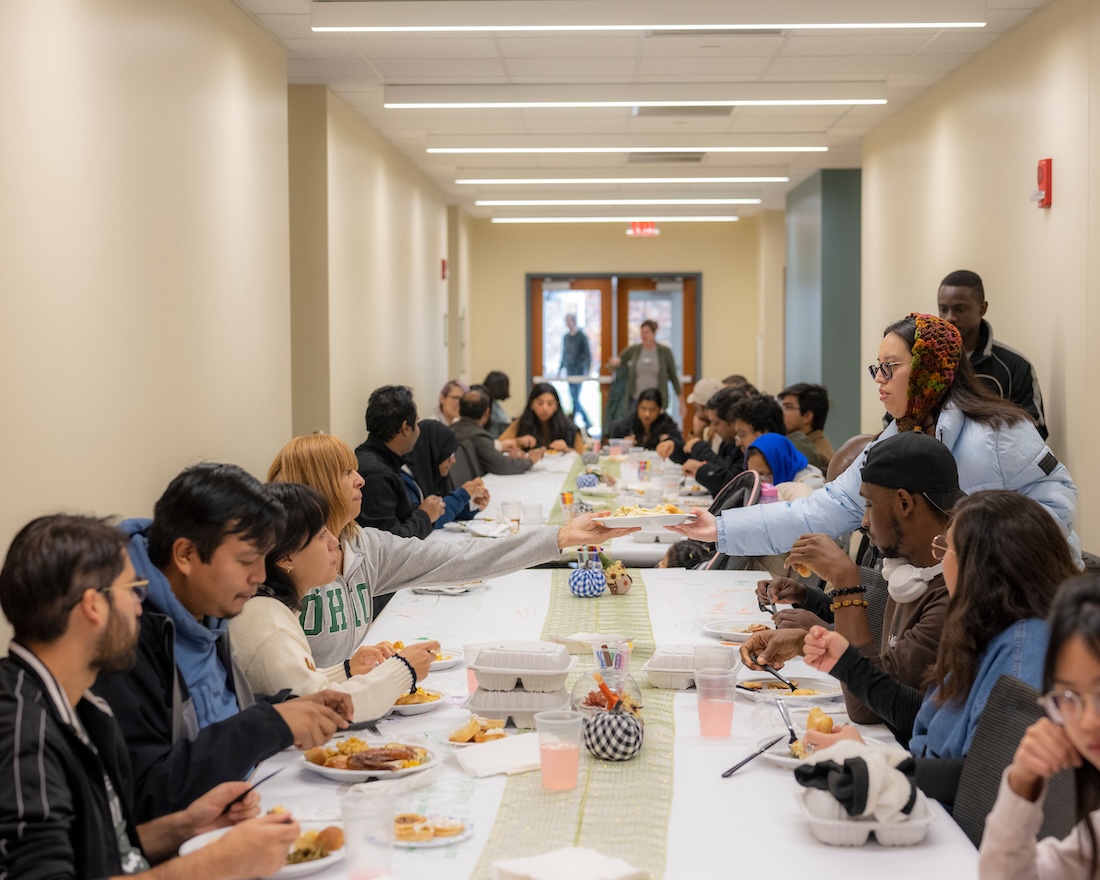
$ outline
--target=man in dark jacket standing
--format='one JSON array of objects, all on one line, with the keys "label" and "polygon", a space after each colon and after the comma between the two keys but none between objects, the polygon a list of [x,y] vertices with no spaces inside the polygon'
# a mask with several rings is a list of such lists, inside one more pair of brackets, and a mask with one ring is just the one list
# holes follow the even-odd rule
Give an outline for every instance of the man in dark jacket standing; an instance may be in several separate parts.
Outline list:
[{"label": "man in dark jacket standing", "polygon": [[[145,580],[137,580],[123,533],[94,518],[57,515],[32,520],[14,539],[0,575],[0,604],[16,632],[7,657],[0,659],[0,762],[8,771],[0,775],[0,876],[100,878],[141,872],[151,880],[165,875],[223,878],[266,876],[280,869],[299,830],[288,814],[251,819],[259,813],[259,799],[244,781],[220,784],[181,810],[135,826],[131,813],[130,764],[123,735],[108,705],[87,691],[100,673],[123,672],[134,665]],[[204,831],[240,822],[244,823],[209,846],[164,868],[149,865],[172,857],[182,842]]]},{"label": "man in dark jacket standing", "polygon": [[413,496],[420,498],[420,493],[406,457],[414,448],[420,434],[416,407],[411,390],[406,386],[389,386],[378,387],[370,396],[365,416],[368,438],[355,449],[359,472],[364,480],[361,514],[355,519],[360,526],[379,529],[404,537],[425,538],[432,533],[435,521],[444,513],[445,504],[438,494],[424,497],[414,504]]},{"label": "man in dark jacket standing", "polygon": [[[562,337],[562,355],[558,373],[569,377],[587,376],[591,366],[591,349],[589,340],[586,334],[578,328],[576,314],[566,314],[567,333]],[[591,421],[580,401],[580,394],[583,387],[583,382],[569,382],[568,385],[572,401],[572,417],[575,422],[579,415],[586,430],[591,429]]]},{"label": "man in dark jacket standing", "polygon": [[235,668],[229,644],[228,619],[238,614],[265,577],[265,553],[272,546],[285,514],[259,481],[234,464],[203,463],[178,474],[154,506],[154,520],[126,520],[119,527],[129,537],[129,556],[140,577],[149,582],[138,642],[138,662],[132,669],[101,675],[93,689],[111,705],[122,728],[135,774],[135,816],[139,822],[181,808],[219,782],[243,779],[257,763],[292,745],[308,748],[325,743],[353,714],[348,695],[330,691],[280,702],[256,701],[243,675]]},{"label": "man in dark jacket standing", "polygon": [[978,376],[995,394],[1018,405],[1032,417],[1042,438],[1046,441],[1048,433],[1040,387],[1033,366],[1023,354],[994,340],[992,326],[984,319],[988,306],[981,277],[977,274],[964,269],[951,273],[943,279],[938,291],[938,304],[939,316],[956,326],[962,337],[963,345]]}]

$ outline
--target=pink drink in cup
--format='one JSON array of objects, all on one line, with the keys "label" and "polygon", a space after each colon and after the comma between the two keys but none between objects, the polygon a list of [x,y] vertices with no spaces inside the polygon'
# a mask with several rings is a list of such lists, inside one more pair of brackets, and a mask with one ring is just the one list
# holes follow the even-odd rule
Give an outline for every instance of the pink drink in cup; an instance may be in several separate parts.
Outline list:
[{"label": "pink drink in cup", "polygon": [[583,717],[579,712],[568,710],[557,710],[537,713],[535,719],[540,748],[541,779],[543,788],[556,791],[566,791],[574,789],[577,784],[580,760],[580,747]]},{"label": "pink drink in cup", "polygon": [[722,669],[704,669],[695,671],[695,681],[698,694],[698,710],[701,735],[705,737],[729,737],[732,731],[733,703],[737,674],[736,670]]}]

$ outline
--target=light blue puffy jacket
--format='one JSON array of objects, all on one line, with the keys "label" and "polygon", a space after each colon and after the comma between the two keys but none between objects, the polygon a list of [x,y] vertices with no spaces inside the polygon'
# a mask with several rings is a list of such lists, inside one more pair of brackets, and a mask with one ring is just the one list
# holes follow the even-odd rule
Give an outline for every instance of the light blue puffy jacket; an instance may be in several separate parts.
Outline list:
[{"label": "light blue puffy jacket", "polygon": [[[940,412],[935,435],[952,452],[958,468],[960,489],[968,493],[989,489],[1008,489],[1022,493],[1044,506],[1061,524],[1080,568],[1080,541],[1074,529],[1078,491],[1064,465],[1058,463],[1032,424],[1024,420],[998,430],[970,419],[950,403]],[[788,551],[800,536],[817,532],[840,538],[861,526],[865,504],[860,494],[862,471],[867,449],[835,480],[807,497],[793,501],[726,510],[718,520],[718,550],[731,555],[771,555]],[[868,448],[898,433],[896,423],[891,423]]]}]

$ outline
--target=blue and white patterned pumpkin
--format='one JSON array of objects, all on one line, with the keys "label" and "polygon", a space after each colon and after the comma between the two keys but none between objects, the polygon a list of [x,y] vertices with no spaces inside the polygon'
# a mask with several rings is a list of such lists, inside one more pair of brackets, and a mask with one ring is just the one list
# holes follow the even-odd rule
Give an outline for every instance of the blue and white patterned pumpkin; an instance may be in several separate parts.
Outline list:
[{"label": "blue and white patterned pumpkin", "polygon": [[582,473],[577,476],[576,483],[578,489],[593,488],[599,485],[599,478],[596,474]]},{"label": "blue and white patterned pumpkin", "polygon": [[569,588],[574,595],[580,598],[589,598],[596,597],[604,593],[607,585],[605,575],[602,569],[578,568],[569,575]]}]

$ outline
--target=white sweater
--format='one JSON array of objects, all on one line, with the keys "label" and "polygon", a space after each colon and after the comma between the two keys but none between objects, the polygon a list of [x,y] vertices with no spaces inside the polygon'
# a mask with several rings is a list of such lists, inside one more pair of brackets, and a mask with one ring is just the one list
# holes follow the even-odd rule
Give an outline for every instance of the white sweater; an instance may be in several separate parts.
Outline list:
[{"label": "white sweater", "polygon": [[367,674],[346,678],[343,663],[318,670],[296,614],[279,601],[270,597],[256,596],[246,602],[241,613],[229,621],[232,650],[251,687],[256,693],[271,695],[288,688],[300,696],[326,689],[332,689],[348,693],[353,699],[355,722],[372,721],[382,716],[402,694],[408,693],[412,686],[412,677],[404,662],[392,657]]}]

